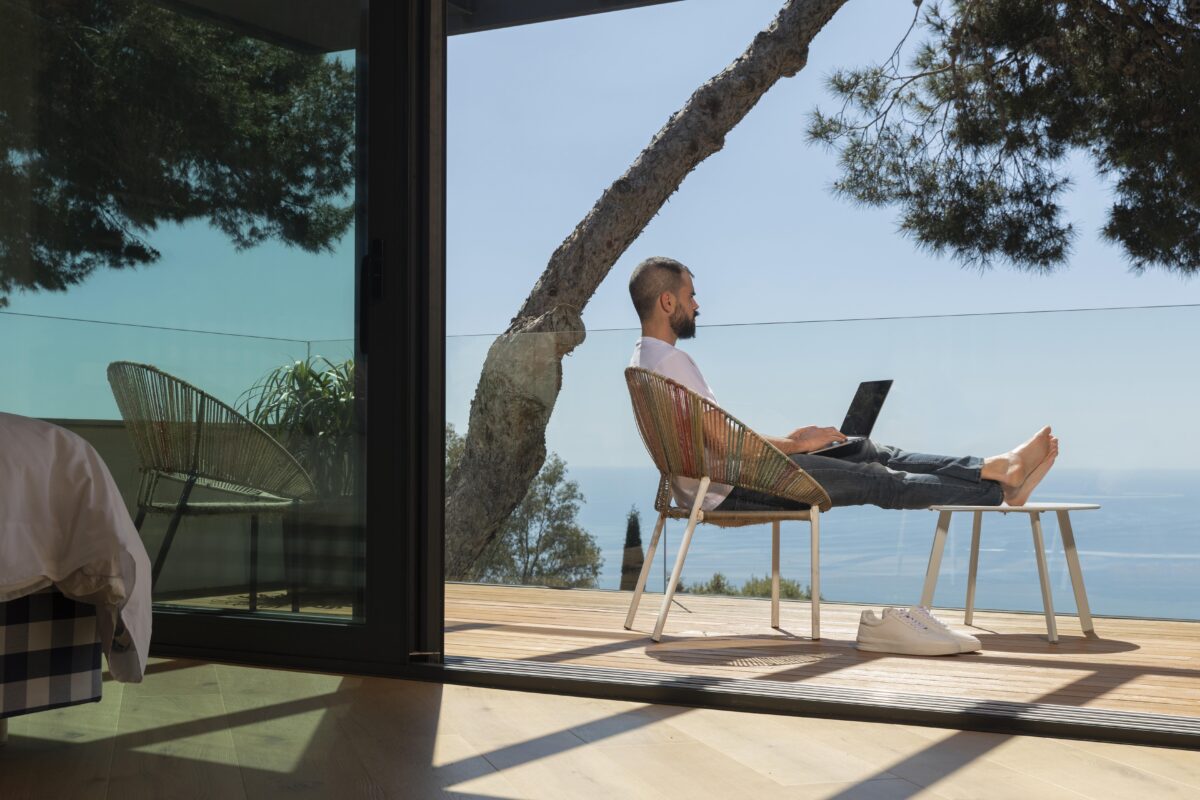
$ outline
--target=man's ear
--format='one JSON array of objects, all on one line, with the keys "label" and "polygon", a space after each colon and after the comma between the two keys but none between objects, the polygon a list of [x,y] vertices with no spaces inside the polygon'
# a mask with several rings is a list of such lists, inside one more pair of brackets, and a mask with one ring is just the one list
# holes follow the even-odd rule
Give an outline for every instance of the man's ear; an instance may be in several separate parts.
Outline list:
[{"label": "man's ear", "polygon": [[676,302],[676,298],[672,292],[661,292],[658,300],[659,306],[668,315],[672,313]]}]

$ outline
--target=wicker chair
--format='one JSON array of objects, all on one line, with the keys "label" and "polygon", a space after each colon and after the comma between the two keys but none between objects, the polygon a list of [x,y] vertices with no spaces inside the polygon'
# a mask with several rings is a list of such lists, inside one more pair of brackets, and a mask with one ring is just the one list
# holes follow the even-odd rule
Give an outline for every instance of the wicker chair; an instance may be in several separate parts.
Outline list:
[{"label": "wicker chair", "polygon": [[[639,432],[661,476],[654,506],[659,515],[625,621],[625,629],[631,629],[661,533],[668,518],[689,520],[651,638],[659,642],[697,523],[706,523],[721,527],[740,527],[771,522],[773,527],[771,626],[779,628],[780,522],[787,520],[809,521],[811,536],[811,638],[820,639],[819,522],[821,511],[831,508],[830,498],[820,484],[774,446],[725,411],[673,380],[641,368],[629,367],[625,373]],[[745,512],[703,511],[701,504],[712,481],[792,499],[810,506],[808,510]],[[676,477],[698,479],[700,484],[691,510],[672,505],[671,480]]]},{"label": "wicker chair", "polygon": [[[250,518],[250,610],[257,610],[258,518],[262,514],[282,513],[315,493],[314,483],[294,457],[268,433],[229,406],[197,388],[152,366],[128,362],[113,362],[107,369],[108,379],[139,458],[142,477],[138,493],[135,525],[140,532],[146,513],[168,513],[172,515],[152,569],[152,587],[156,583],[183,515],[248,514]],[[237,497],[233,500],[189,502],[190,494],[197,485]],[[184,485],[177,500],[158,500],[154,495],[163,479]]]}]

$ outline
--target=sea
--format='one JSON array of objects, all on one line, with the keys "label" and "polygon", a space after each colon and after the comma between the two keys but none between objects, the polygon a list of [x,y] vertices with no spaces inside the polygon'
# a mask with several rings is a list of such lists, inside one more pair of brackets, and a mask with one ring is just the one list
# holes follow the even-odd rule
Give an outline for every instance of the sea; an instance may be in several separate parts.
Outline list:
[{"label": "sea", "polygon": [[[1050,473],[1035,494],[1034,501],[1098,503],[1098,510],[1072,512],[1071,518],[1092,614],[1149,618],[1200,620],[1200,471],[1100,471],[1063,469]],[[821,594],[824,600],[889,605],[913,604],[919,600],[938,514],[928,511],[896,511],[867,507],[836,508],[821,516]],[[643,550],[648,543],[656,520],[652,504],[659,474],[652,468],[569,467],[568,478],[577,482],[585,498],[577,520],[597,541],[604,560],[596,586],[605,590],[619,587],[628,511],[638,509]],[[1027,514],[986,514],[983,521],[975,608],[1018,611],[1041,611],[1041,599],[1029,520]],[[684,585],[707,580],[719,571],[736,586],[751,577],[770,575],[770,525],[734,529],[700,526],[690,547],[683,574]],[[971,534],[971,514],[954,514],[934,600],[939,607],[960,608],[964,606]],[[1055,514],[1041,515],[1055,611],[1074,614],[1075,604]],[[807,522],[785,522],[782,531],[781,576],[809,584],[809,542]],[[646,588],[660,593],[674,561],[686,522],[670,520]]]}]

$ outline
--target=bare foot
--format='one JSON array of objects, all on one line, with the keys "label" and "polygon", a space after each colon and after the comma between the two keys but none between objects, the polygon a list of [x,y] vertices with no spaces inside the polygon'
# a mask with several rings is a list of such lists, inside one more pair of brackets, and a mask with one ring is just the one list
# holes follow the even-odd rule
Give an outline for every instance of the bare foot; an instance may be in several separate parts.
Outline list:
[{"label": "bare foot", "polygon": [[1045,476],[1053,465],[1058,455],[1058,438],[1050,436],[1049,448],[1045,457],[1028,475],[1021,485],[1014,489],[1005,488],[1004,495],[1005,503],[1010,506],[1022,506],[1027,502],[1033,491]]},{"label": "bare foot", "polygon": [[981,477],[1000,482],[1007,492],[1019,490],[1033,471],[1044,461],[1050,449],[1051,435],[1051,428],[1047,426],[1039,430],[1028,440],[1009,452],[986,459]]}]

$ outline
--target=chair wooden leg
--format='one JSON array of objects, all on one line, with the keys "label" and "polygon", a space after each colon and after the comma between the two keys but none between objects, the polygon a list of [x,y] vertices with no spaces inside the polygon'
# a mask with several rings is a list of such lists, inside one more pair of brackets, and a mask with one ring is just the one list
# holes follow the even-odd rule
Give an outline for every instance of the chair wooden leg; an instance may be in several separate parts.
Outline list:
[{"label": "chair wooden leg", "polygon": [[1068,567],[1082,630],[1085,635],[1094,635],[1094,627],[1091,615],[1074,537],[1068,511],[1060,509],[1057,513],[1060,534],[1063,542],[1064,552]]},{"label": "chair wooden leg", "polygon": [[638,607],[653,564],[653,560],[660,537],[665,525],[666,516],[665,512],[660,514],[651,538],[645,555],[643,564],[631,601],[624,626],[625,630],[631,630]]},{"label": "chair wooden leg", "polygon": [[1038,570],[1049,642],[1054,643],[1058,642],[1051,589],[1049,579],[1040,519],[1040,512],[1030,512],[1030,518],[1035,554]]},{"label": "chair wooden leg", "polygon": [[710,483],[709,477],[702,477],[700,482],[687,527],[679,546],[679,550],[673,570],[668,585],[665,589],[663,601],[655,626],[652,638],[655,642],[661,641],[662,632],[666,621],[677,585],[681,577],[684,562],[690,543],[693,534],[699,519],[703,501]]},{"label": "chair wooden leg", "polygon": [[810,524],[811,538],[810,551],[811,633],[811,638],[818,641],[821,637],[820,626],[820,576],[819,567],[820,511],[818,507],[813,507],[810,512]]},{"label": "chair wooden leg", "polygon": [[249,599],[249,609],[252,613],[257,610],[257,578],[258,556],[258,536],[259,530],[258,515],[254,513],[251,517],[250,538],[250,576]]},{"label": "chair wooden leg", "polygon": [[775,520],[771,525],[771,628],[779,628],[779,520]]},{"label": "chair wooden leg", "polygon": [[981,537],[982,511],[976,511],[973,515],[972,535],[966,600],[965,609],[964,624],[969,626],[973,624],[973,615],[980,543]]},{"label": "chair wooden leg", "polygon": [[143,524],[147,513],[145,508],[139,507],[138,512],[134,521],[135,529],[140,532],[140,530]]},{"label": "chair wooden leg", "polygon": [[196,478],[191,476],[186,482],[175,511],[172,516],[163,540],[158,552],[152,569],[151,580],[151,590],[155,586],[176,533],[182,517],[185,512],[187,501],[194,486]]},{"label": "chair wooden leg", "polygon": [[939,515],[925,581],[922,592],[920,605],[928,608],[932,607],[933,599],[952,512],[942,511]]}]

